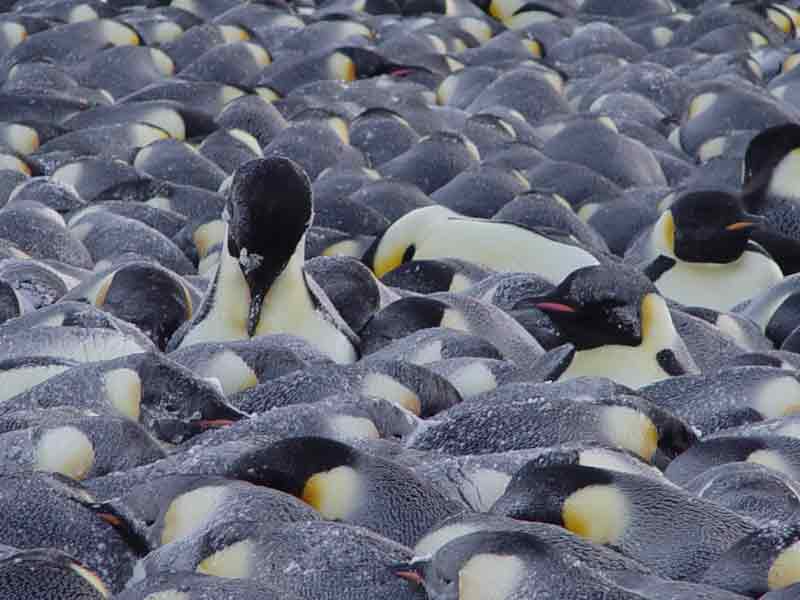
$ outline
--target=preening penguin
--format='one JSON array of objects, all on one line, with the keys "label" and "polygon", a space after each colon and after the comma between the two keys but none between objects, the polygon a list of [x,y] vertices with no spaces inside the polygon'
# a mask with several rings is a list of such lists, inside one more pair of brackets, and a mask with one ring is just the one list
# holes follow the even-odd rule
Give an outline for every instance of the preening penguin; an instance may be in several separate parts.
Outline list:
[{"label": "preening penguin", "polygon": [[695,363],[675,328],[666,302],[647,278],[634,269],[620,265],[603,265],[582,268],[569,275],[553,292],[530,300],[531,306],[546,312],[563,336],[563,341],[572,343],[578,352],[560,379],[568,379],[585,375],[607,377],[621,384],[636,388],[673,376],[698,372]]},{"label": "preening penguin", "polygon": [[600,264],[598,259],[572,239],[551,230],[536,230],[505,222],[465,218],[439,205],[415,209],[394,222],[366,253],[364,259],[379,278],[404,262],[412,260],[451,258],[461,259],[497,271],[515,271],[535,273],[554,283],[558,282],[578,268]]},{"label": "preening penguin", "polygon": [[315,282],[303,272],[305,234],[313,218],[313,204],[309,178],[296,163],[282,156],[250,161],[235,171],[229,190],[226,235],[217,272],[201,307],[178,347],[209,341],[230,341],[274,333],[290,333],[306,339],[338,362],[354,362],[356,355],[351,339],[355,338]]},{"label": "preening penguin", "polygon": [[745,212],[740,199],[723,191],[694,191],[681,196],[667,209],[640,242],[636,244],[626,256],[626,261],[640,266],[664,296],[688,306],[697,306],[723,311],[729,310],[743,301],[781,281],[783,274],[778,264],[759,246],[750,240],[751,232],[762,223],[762,218]]}]

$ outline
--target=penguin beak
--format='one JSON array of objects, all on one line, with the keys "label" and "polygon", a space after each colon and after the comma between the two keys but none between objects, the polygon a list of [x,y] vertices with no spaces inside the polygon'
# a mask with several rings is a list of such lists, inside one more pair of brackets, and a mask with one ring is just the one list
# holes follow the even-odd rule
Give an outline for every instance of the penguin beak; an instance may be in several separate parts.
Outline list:
[{"label": "penguin beak", "polygon": [[764,219],[757,215],[745,213],[742,220],[736,222],[728,225],[725,227],[726,231],[735,232],[742,231],[746,231],[758,228],[764,225]]},{"label": "penguin beak", "polygon": [[424,586],[424,579],[422,573],[424,567],[428,562],[429,558],[414,558],[407,563],[396,564],[393,568],[394,574],[400,578],[420,586]]}]

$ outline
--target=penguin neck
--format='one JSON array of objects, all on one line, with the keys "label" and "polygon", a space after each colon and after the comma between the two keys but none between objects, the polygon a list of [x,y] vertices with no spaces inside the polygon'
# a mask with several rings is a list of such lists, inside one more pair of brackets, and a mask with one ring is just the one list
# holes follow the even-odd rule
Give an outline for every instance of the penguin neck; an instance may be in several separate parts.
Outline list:
[{"label": "penguin neck", "polygon": [[301,328],[304,322],[311,317],[314,307],[313,301],[304,279],[303,266],[305,259],[305,234],[300,240],[285,267],[271,285],[264,298],[254,335],[265,335],[271,333],[291,333]]},{"label": "penguin neck", "polygon": [[661,255],[677,260],[674,247],[675,225],[671,211],[667,210],[660,217],[653,227],[650,238],[650,254],[649,259],[654,259]]},{"label": "penguin neck", "polygon": [[192,327],[180,345],[184,347],[192,344],[210,341],[230,341],[248,339],[248,320],[251,297],[248,285],[236,259],[228,253],[226,243],[220,253],[220,260],[210,294],[204,301],[205,306],[199,311],[202,316],[196,326]]}]

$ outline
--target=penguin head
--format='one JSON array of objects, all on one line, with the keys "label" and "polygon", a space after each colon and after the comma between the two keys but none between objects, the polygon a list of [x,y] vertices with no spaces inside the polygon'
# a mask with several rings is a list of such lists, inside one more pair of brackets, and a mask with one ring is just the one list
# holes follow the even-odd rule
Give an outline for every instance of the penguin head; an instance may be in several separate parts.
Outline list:
[{"label": "penguin head", "polygon": [[426,76],[431,76],[432,72],[427,68],[416,65],[394,63],[376,52],[362,47],[353,46],[337,48],[337,53],[348,58],[353,79],[363,79],[385,75],[402,79],[416,79],[420,78],[425,81]]},{"label": "penguin head", "polygon": [[150,353],[140,355],[136,361],[135,370],[139,380],[125,383],[139,385],[141,389],[141,420],[149,430],[155,431],[160,439],[173,443],[179,443],[210,428],[228,425],[235,421],[242,419],[245,415],[227,402],[221,392],[211,383],[199,378],[190,370],[160,354]]},{"label": "penguin head", "polygon": [[491,513],[520,520],[542,522],[554,524],[599,544],[615,546],[619,544],[631,517],[631,510],[628,497],[618,484],[620,479],[633,478],[643,481],[648,481],[639,477],[588,466],[566,464],[543,467],[529,463],[514,475],[505,492],[490,509]]},{"label": "penguin head", "polygon": [[653,283],[637,270],[623,265],[615,264],[584,267],[575,271],[568,276],[551,293],[529,300],[527,304],[544,312],[551,320],[563,336],[563,340],[572,343],[578,351],[591,349],[606,345],[640,346],[645,328],[656,315],[655,305],[663,300],[658,294]]},{"label": "penguin head", "polygon": [[762,223],[762,218],[745,212],[741,201],[737,196],[721,191],[709,190],[690,192],[678,198],[662,216],[656,226],[655,235],[663,237],[658,241],[682,261],[710,263],[728,263],[738,259],[746,249],[752,231]]},{"label": "penguin head", "polygon": [[[329,513],[347,510],[346,504],[354,489],[358,487],[358,464],[362,456],[357,450],[345,444],[330,439],[317,437],[299,437],[279,441],[264,449],[258,450],[239,459],[232,469],[239,479],[266,486],[294,495],[324,513],[327,507]],[[334,514],[328,514],[329,518],[334,518]]]},{"label": "penguin head", "polygon": [[397,565],[394,570],[397,576],[423,586],[430,598],[438,600],[476,600],[489,597],[496,598],[512,597],[513,593],[529,575],[527,565],[538,557],[553,553],[543,542],[531,534],[519,531],[478,531],[454,538],[438,549],[432,556],[416,558],[404,565]]},{"label": "penguin head", "polygon": [[436,224],[448,218],[458,216],[454,212],[440,205],[433,205],[416,209],[407,213],[394,222],[391,226],[375,239],[372,245],[363,256],[362,261],[370,267],[378,278],[404,263],[413,260],[417,245],[430,233],[435,232]]},{"label": "penguin head", "polygon": [[232,258],[237,260],[252,296],[249,327],[251,334],[255,327],[264,298],[271,285],[283,271],[294,253],[298,250],[313,217],[313,206],[310,180],[301,167],[293,161],[284,157],[275,156],[270,158],[252,160],[239,167],[233,175],[228,194],[228,220],[227,251]]}]

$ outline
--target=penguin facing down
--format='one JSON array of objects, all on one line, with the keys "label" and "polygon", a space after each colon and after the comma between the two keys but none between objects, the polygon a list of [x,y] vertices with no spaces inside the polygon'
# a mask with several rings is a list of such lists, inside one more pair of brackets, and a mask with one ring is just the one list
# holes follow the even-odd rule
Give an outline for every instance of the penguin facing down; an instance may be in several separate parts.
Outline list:
[{"label": "penguin facing down", "polygon": [[226,242],[223,246],[219,266],[202,306],[180,340],[172,345],[180,348],[202,342],[239,340],[274,333],[289,333],[304,338],[338,362],[349,363],[357,359],[354,345],[355,335],[339,316],[321,289],[302,269],[304,261],[305,234],[313,218],[313,204],[309,178],[296,163],[282,156],[248,161],[235,172],[229,190],[226,223]]}]

